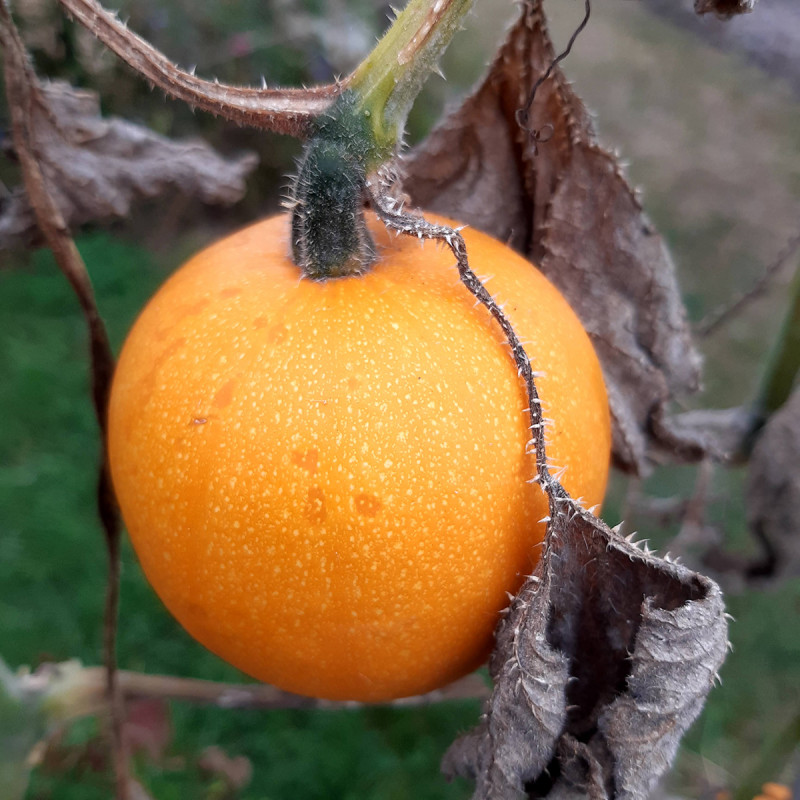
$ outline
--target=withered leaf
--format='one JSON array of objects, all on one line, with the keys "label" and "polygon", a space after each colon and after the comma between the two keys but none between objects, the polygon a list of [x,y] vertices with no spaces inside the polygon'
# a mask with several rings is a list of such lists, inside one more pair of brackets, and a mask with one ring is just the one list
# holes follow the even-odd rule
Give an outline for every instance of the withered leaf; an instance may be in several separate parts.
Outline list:
[{"label": "withered leaf", "polygon": [[497,630],[497,644],[489,666],[496,685],[478,727],[454,743],[442,762],[445,773],[475,779],[474,798],[581,797],[633,800],[647,797],[674,758],[680,738],[700,712],[727,650],[727,626],[720,589],[711,580],[634,545],[566,498],[549,524],[544,553],[534,575],[527,580]]},{"label": "withered leaf", "polygon": [[481,86],[402,163],[403,187],[416,205],[455,217],[503,240],[530,258],[566,294],[592,338],[603,365],[610,396],[614,430],[614,457],[619,466],[634,473],[645,470],[648,455],[663,451],[680,460],[696,460],[703,452],[697,441],[684,441],[670,423],[665,409],[672,396],[697,389],[700,363],[690,335],[672,261],[613,157],[598,146],[585,107],[558,69],[538,88],[528,125],[539,132],[539,142],[517,122],[517,111],[526,105],[531,88],[555,58],[540,0],[524,0],[521,17],[510,32]]},{"label": "withered leaf", "polygon": [[800,576],[800,470],[800,390],[796,389],[781,409],[771,416],[756,442],[749,462],[746,501],[749,527],[759,539],[764,551],[763,559],[751,568],[751,576],[756,577],[783,578]]},{"label": "withered leaf", "polygon": [[[256,165],[256,156],[246,154],[234,159],[223,158],[202,141],[173,141],[123,119],[101,117],[98,97],[92,92],[75,89],[62,82],[42,84],[32,108],[35,136],[33,147],[52,194],[68,226],[73,229],[90,222],[126,216],[135,202],[145,198],[181,193],[211,204],[232,204],[244,195],[246,177]],[[38,242],[39,233],[34,215],[23,190],[18,188],[0,202],[0,249],[30,246]]]}]

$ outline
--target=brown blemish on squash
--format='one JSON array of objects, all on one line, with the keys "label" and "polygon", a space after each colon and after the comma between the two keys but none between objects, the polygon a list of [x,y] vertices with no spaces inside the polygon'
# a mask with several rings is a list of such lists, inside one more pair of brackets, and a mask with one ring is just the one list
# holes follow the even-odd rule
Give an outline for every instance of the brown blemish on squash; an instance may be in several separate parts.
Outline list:
[{"label": "brown blemish on squash", "polygon": [[317,448],[311,448],[305,451],[297,450],[293,451],[291,458],[291,463],[305,470],[312,475],[316,473],[318,468],[319,454]]},{"label": "brown blemish on squash", "polygon": [[287,336],[287,330],[285,324],[277,324],[270,328],[267,335],[267,342],[271,344],[278,344],[284,341]]},{"label": "brown blemish on squash", "polygon": [[268,326],[270,322],[269,318],[264,316],[258,316],[253,321],[253,325],[254,329],[259,330],[264,328]]},{"label": "brown blemish on squash", "polygon": [[224,289],[220,292],[220,296],[224,298],[233,298],[238,296],[242,294],[242,289],[235,287],[231,287]]},{"label": "brown blemish on squash", "polygon": [[354,500],[357,513],[369,517],[375,517],[383,507],[383,505],[379,498],[374,495],[366,493],[362,493],[355,496]]},{"label": "brown blemish on squash", "polygon": [[209,304],[209,300],[205,298],[199,300],[192,304],[184,306],[184,307],[178,310],[179,315],[186,316],[196,315],[202,312]]},{"label": "brown blemish on squash", "polygon": [[236,383],[236,379],[230,379],[216,392],[212,400],[212,406],[220,409],[225,407],[230,404],[233,399]]},{"label": "brown blemish on squash", "polygon": [[327,515],[325,504],[325,495],[321,488],[317,486],[311,486],[308,491],[304,511],[304,515],[310,522],[320,523],[324,521]]},{"label": "brown blemish on squash", "polygon": [[143,379],[143,383],[145,396],[149,397],[153,392],[155,388],[158,373],[164,364],[176,353],[186,345],[186,339],[181,337],[174,340],[162,351],[153,362],[151,368]]}]

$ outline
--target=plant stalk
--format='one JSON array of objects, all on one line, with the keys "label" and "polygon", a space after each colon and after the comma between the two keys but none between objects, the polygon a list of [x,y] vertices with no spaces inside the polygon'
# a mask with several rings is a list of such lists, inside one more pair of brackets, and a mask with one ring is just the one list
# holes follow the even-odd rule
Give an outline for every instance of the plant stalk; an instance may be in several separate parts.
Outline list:
[{"label": "plant stalk", "polygon": [[402,137],[407,115],[430,72],[436,70],[440,58],[472,5],[472,0],[411,0],[373,50],[360,64],[347,81],[347,87],[358,96],[358,110],[369,120],[377,162],[369,165],[372,169],[381,161],[391,156]]},{"label": "plant stalk", "polygon": [[753,409],[755,435],[766,422],[770,416],[782,407],[792,393],[800,367],[800,264],[797,269],[790,288],[789,306],[777,340],[768,361],[766,370]]},{"label": "plant stalk", "polygon": [[314,134],[306,146],[292,190],[292,256],[306,278],[322,281],[338,277],[351,277],[366,272],[375,260],[375,250],[364,219],[365,189],[368,174],[393,155],[402,137],[407,115],[428,74],[437,67],[438,60],[460,25],[461,20],[471,6],[472,0],[411,0],[375,48],[344,83],[344,90],[330,108],[316,120]]}]

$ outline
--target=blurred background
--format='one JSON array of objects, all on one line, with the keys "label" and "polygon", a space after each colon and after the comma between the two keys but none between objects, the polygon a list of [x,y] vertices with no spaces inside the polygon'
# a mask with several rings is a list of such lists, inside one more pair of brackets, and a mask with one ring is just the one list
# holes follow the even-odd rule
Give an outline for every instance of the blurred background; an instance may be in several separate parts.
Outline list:
[{"label": "blurred background", "polygon": [[[795,0],[762,0],[753,14],[728,22],[695,18],[685,0],[596,0],[591,23],[563,67],[594,114],[601,142],[620,154],[646,208],[672,249],[691,318],[697,322],[751,284],[800,229],[800,21]],[[88,396],[85,328],[74,298],[47,251],[0,253],[0,652],[10,666],[76,658],[99,664],[106,557],[93,497],[99,444]],[[155,799],[198,798],[202,800],[467,798],[467,782],[444,783],[437,768],[447,744],[477,721],[480,703],[464,701],[421,710],[371,708],[337,712],[229,711],[153,703],[134,710],[145,741],[136,758],[138,776]],[[99,91],[105,113],[120,115],[172,137],[203,137],[224,153],[257,152],[261,161],[242,203],[222,211],[183,197],[141,205],[131,219],[77,236],[116,348],[148,296],[187,255],[227,232],[277,210],[300,147],[289,139],[249,131],[191,111],[151,90],[77,26],[66,22],[51,0],[15,0],[12,7],[40,73]],[[794,781],[800,767],[800,580],[753,587],[734,572],[716,575],[728,595],[733,649],[704,713],[685,740],[664,792],[687,798],[751,798],[764,780]],[[353,68],[386,25],[388,5],[370,0],[126,0],[119,10],[130,26],[182,65],[229,83],[295,85],[324,82]],[[750,402],[781,320],[795,257],[762,297],[710,337],[698,341],[706,362],[705,387],[686,407],[728,407]],[[123,668],[232,681],[246,680],[191,640],[162,608],[125,545],[118,661]],[[411,113],[408,139],[412,145],[479,79],[517,9],[508,0],[480,0],[443,61],[446,82],[434,75]],[[615,476],[603,516],[667,549],[680,528],[687,501],[698,493],[698,469],[661,467],[643,482]],[[69,728],[52,743],[30,786],[29,800],[99,800],[110,795],[111,780],[97,722],[88,719]],[[742,469],[706,471],[704,535],[744,558],[756,552],[745,525]],[[253,774],[238,789],[202,764],[210,745],[250,761]],[[563,45],[583,14],[583,3],[549,0],[555,46]],[[18,182],[14,161],[0,157],[0,192]],[[7,108],[0,106],[0,137],[8,124]],[[684,556],[692,565],[692,542],[684,537]]]}]

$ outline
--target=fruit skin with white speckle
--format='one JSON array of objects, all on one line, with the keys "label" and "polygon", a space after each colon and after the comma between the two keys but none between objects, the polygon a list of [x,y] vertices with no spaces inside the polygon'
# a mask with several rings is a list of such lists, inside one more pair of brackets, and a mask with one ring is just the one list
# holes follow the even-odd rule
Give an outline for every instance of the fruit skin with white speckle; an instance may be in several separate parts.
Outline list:
[{"label": "fruit skin with white speckle", "polygon": [[[289,218],[275,216],[205,249],[172,276],[144,309],[122,350],[109,407],[109,448],[113,481],[124,518],[146,576],[171,612],[196,639],[243,671],[289,691],[326,698],[377,701],[426,692],[468,673],[487,657],[499,612],[538,559],[548,505],[539,487],[528,482],[535,473],[533,456],[527,453],[527,397],[497,325],[461,284],[448,249],[393,236],[370,217],[380,258],[367,275],[316,282],[302,278],[289,258]],[[546,418],[549,463],[567,468],[562,482],[589,506],[602,501],[610,458],[610,421],[603,378],[590,341],[564,299],[529,263],[492,238],[468,229],[464,233],[471,264],[509,316],[533,361]]]}]

